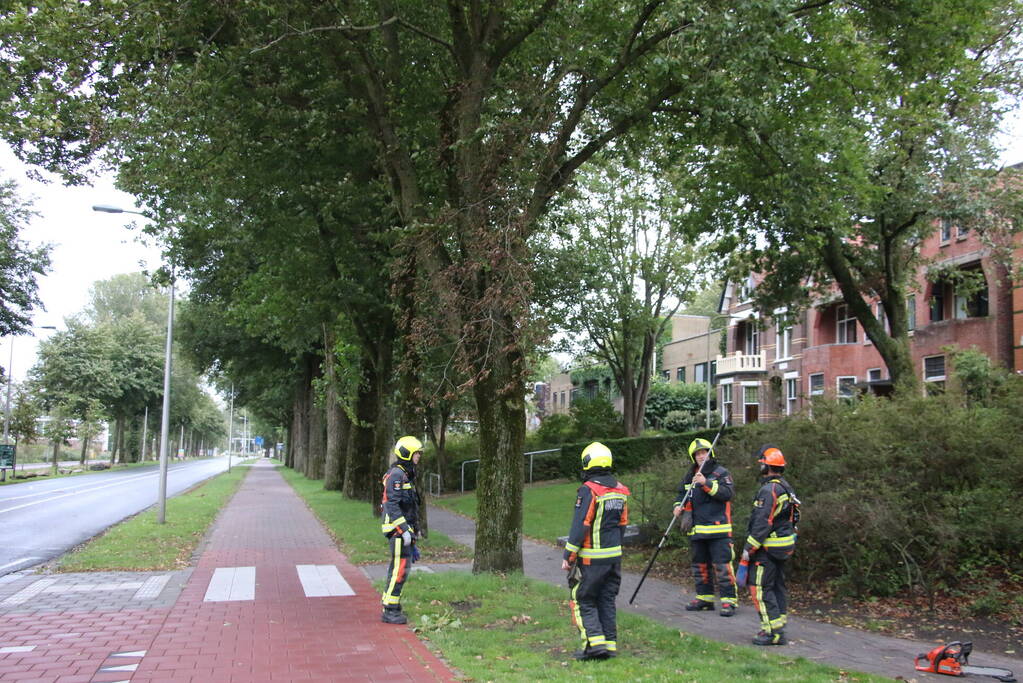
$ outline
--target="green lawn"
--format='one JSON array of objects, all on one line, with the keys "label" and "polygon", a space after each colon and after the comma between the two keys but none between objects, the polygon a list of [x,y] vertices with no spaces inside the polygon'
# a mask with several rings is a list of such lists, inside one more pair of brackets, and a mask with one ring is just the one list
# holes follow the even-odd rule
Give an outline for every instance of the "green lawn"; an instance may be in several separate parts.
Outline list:
[{"label": "green lawn", "polygon": [[155,506],[113,527],[62,558],[58,570],[64,572],[125,570],[134,571],[174,570],[189,566],[192,554],[218,513],[237,489],[250,468],[240,468],[214,477],[187,492],[167,499],[165,525],[157,524]]},{"label": "green lawn", "polygon": [[889,679],[840,670],[788,655],[783,649],[769,651],[715,642],[698,636],[683,633],[640,616],[618,612],[620,657],[600,662],[576,662],[570,655],[579,648],[579,636],[569,617],[568,592],[518,574],[500,575],[449,572],[414,575],[403,593],[403,604],[412,624],[453,668],[478,681],[678,680],[689,681],[880,681]]},{"label": "green lawn", "polygon": [[[380,518],[373,515],[371,506],[368,502],[348,500],[338,492],[324,490],[322,480],[311,480],[294,470],[282,466],[279,471],[305,501],[334,537],[342,550],[353,565],[386,562],[386,545],[380,529]],[[448,537],[433,530],[428,537],[418,542],[423,562],[466,562],[472,559],[471,551],[465,546],[454,542]]]}]

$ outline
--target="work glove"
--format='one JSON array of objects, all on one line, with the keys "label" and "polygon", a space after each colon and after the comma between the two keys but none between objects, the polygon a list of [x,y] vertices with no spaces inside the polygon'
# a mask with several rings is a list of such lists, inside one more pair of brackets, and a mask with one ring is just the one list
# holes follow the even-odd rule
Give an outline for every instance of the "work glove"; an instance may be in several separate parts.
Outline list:
[{"label": "work glove", "polygon": [[402,533],[402,540],[404,546],[409,546],[412,542],[412,535],[410,531],[407,530]]},{"label": "work glove", "polygon": [[742,587],[746,586],[748,581],[748,557],[746,553],[744,553],[743,558],[739,563],[736,575],[736,582],[737,586]]},{"label": "work glove", "polygon": [[691,510],[685,510],[680,517],[680,530],[684,535],[689,534],[693,527],[693,514]]},{"label": "work glove", "polygon": [[420,557],[420,552],[417,546],[413,544],[411,552],[411,561],[413,564],[419,561]]}]

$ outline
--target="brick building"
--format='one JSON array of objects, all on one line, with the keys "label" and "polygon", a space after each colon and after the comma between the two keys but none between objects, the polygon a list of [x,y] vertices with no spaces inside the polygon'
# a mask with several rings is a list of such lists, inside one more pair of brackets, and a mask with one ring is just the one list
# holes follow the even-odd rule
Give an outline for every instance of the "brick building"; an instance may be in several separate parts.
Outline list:
[{"label": "brick building", "polygon": [[[717,358],[718,401],[723,410],[730,411],[734,423],[768,420],[803,410],[813,395],[850,396],[859,389],[886,395],[892,387],[882,358],[837,293],[820,300],[797,316],[792,324],[780,330],[771,318],[783,309],[766,314],[754,308],[751,294],[763,276],[756,274],[739,283],[729,282],[722,295],[720,312],[729,315],[725,355]],[[916,286],[907,299],[913,364],[926,386],[944,384],[948,363],[946,346],[976,347],[1004,367],[1023,369],[1023,288],[1013,288],[1006,268],[991,258],[990,252],[976,235],[944,221],[921,245],[921,254],[929,265],[921,267],[916,274]],[[983,275],[983,286],[975,293],[960,295],[951,279],[931,281],[927,270],[941,266]],[[883,308],[874,300],[871,309],[883,320]]]}]

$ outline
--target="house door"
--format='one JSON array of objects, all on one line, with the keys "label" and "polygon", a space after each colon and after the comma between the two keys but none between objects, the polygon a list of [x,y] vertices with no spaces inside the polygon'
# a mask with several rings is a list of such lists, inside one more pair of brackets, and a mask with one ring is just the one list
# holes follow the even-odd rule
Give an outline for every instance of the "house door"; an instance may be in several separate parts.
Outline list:
[{"label": "house door", "polygon": [[747,424],[754,423],[758,422],[758,404],[746,404],[745,407],[745,423]]}]

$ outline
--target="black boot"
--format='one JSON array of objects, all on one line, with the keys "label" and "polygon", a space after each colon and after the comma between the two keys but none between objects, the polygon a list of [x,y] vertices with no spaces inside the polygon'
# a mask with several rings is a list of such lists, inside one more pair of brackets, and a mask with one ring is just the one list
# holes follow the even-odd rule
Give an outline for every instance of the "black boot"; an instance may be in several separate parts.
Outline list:
[{"label": "black boot", "polygon": [[696,611],[713,610],[715,607],[715,603],[699,599],[694,599],[685,606],[685,611]]},{"label": "black boot", "polygon": [[765,646],[780,646],[788,644],[783,630],[777,630],[773,632],[761,631],[754,637],[752,641],[754,645]]},{"label": "black boot", "polygon": [[407,624],[407,617],[402,611],[400,605],[389,605],[384,607],[381,620],[383,623],[394,624]]},{"label": "black boot", "polygon": [[606,659],[612,656],[610,651],[603,645],[595,645],[597,646],[586,647],[584,650],[578,651],[573,655],[575,659],[582,661]]}]

